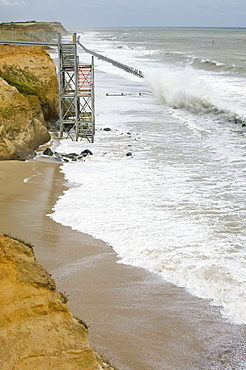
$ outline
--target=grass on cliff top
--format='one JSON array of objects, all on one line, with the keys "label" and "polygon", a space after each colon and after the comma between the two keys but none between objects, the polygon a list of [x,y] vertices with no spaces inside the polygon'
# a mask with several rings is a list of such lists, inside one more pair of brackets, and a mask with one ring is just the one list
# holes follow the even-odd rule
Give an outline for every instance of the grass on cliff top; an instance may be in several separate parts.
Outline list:
[{"label": "grass on cliff top", "polygon": [[36,86],[39,82],[37,77],[30,71],[29,71],[27,66],[23,69],[22,69],[18,67],[17,66],[4,64],[2,68],[1,70],[0,68],[0,77],[2,77],[9,85],[14,86],[16,87],[21,94],[26,95],[38,95],[38,87]]},{"label": "grass on cliff top", "polygon": [[37,22],[34,20],[30,21],[24,22],[17,22],[3,23],[5,22],[0,23],[0,30],[2,30],[7,31],[5,30],[14,31],[36,31],[42,33],[40,32],[50,33],[50,38],[52,39],[55,35],[56,33],[60,33],[64,35],[68,33],[67,32],[60,22]]}]

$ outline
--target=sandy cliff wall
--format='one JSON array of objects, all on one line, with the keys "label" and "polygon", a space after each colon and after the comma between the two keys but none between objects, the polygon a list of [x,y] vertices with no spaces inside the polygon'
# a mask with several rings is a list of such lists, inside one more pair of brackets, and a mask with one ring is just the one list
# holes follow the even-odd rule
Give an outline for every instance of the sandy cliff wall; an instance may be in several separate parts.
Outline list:
[{"label": "sandy cliff wall", "polygon": [[48,122],[54,121],[58,119],[58,99],[57,78],[55,66],[52,59],[46,52],[43,47],[34,46],[12,45],[0,45],[0,159],[24,159],[29,156],[32,156],[35,150],[40,145],[49,140],[50,136],[46,127]]},{"label": "sandy cliff wall", "polygon": [[102,362],[92,350],[87,338],[87,329],[79,320],[73,317],[65,303],[64,296],[56,291],[54,281],[50,276],[35,259],[32,248],[4,235],[0,234],[0,362],[0,369],[4,370],[39,369],[49,370],[57,369],[61,370],[74,369],[85,369],[89,370],[108,369],[113,369]]}]

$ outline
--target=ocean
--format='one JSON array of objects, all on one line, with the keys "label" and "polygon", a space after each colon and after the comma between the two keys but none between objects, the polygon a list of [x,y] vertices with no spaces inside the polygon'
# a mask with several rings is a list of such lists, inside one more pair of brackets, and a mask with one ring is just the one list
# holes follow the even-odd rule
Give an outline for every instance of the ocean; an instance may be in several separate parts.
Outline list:
[{"label": "ocean", "polygon": [[[94,154],[86,157],[85,161],[64,163],[61,168],[70,188],[59,198],[50,217],[57,222],[107,242],[119,256],[119,263],[142,267],[160,276],[165,280],[185,289],[194,296],[209,300],[210,304],[218,306],[224,319],[234,324],[246,325],[246,98],[246,29],[168,28],[105,28],[76,30],[82,44],[89,49],[144,72],[143,80],[101,60],[95,60],[96,124],[95,142],[62,140],[55,150],[60,153],[79,152],[87,148]],[[86,64],[91,57],[79,48],[80,62]]]}]

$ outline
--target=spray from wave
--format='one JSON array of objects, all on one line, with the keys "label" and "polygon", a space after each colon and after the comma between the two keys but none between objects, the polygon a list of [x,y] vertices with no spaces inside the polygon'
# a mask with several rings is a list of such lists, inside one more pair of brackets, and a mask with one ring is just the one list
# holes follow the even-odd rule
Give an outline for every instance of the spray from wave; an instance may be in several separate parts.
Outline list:
[{"label": "spray from wave", "polygon": [[168,68],[155,70],[149,70],[145,75],[145,79],[151,89],[160,102],[174,109],[183,109],[197,115],[206,114],[211,114],[216,116],[220,120],[236,123],[240,123],[244,126],[246,124],[245,119],[235,112],[231,111],[222,105],[224,104],[217,102],[216,95],[212,87],[205,80],[202,76],[197,74],[191,67],[186,67],[185,69],[177,71],[178,70],[172,70]]}]

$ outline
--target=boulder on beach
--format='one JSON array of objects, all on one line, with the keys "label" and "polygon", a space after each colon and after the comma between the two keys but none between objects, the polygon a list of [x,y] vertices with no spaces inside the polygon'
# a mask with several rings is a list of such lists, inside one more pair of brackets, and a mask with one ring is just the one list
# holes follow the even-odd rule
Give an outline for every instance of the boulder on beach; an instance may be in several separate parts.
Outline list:
[{"label": "boulder on beach", "polygon": [[52,156],[53,156],[53,152],[49,147],[47,148],[43,151],[43,155]]},{"label": "boulder on beach", "polygon": [[89,155],[93,155],[93,153],[88,149],[83,150],[80,154],[80,156],[85,157]]}]

